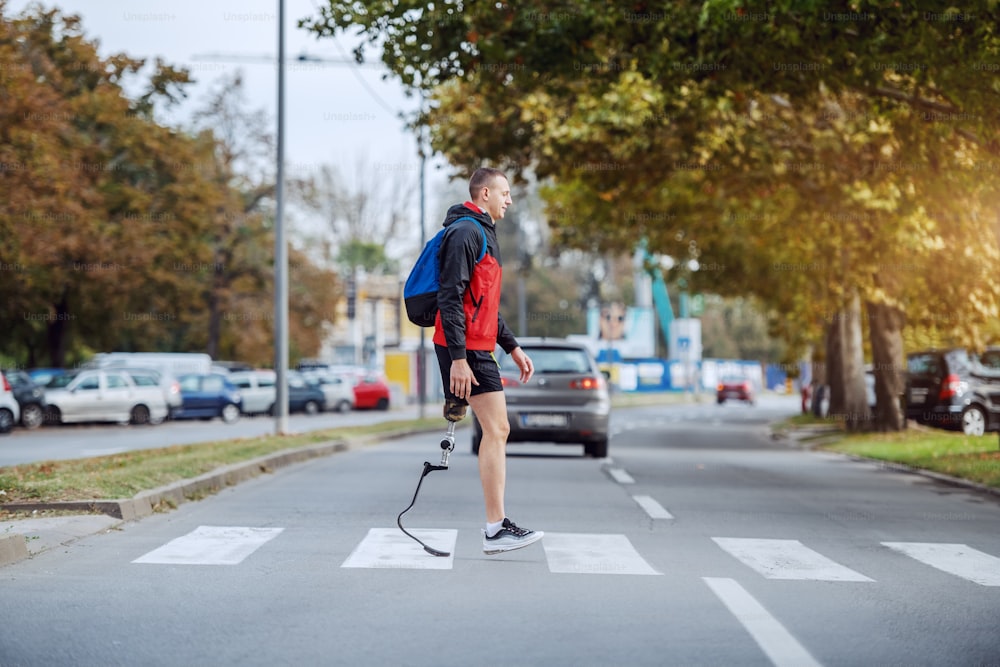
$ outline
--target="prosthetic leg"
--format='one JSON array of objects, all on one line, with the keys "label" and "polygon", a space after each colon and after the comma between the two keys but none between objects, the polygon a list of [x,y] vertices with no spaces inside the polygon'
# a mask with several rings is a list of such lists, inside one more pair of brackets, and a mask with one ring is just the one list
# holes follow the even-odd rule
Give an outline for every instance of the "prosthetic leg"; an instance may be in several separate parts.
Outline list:
[{"label": "prosthetic leg", "polygon": [[443,412],[445,419],[449,422],[446,434],[439,443],[442,450],[440,463],[435,465],[425,461],[416,489],[410,504],[397,516],[397,524],[402,532],[420,544],[425,551],[433,556],[444,557],[450,556],[450,552],[445,552],[432,548],[407,531],[402,527],[401,516],[411,509],[415,503],[424,477],[432,471],[439,470],[447,470],[449,466],[449,457],[455,446],[454,434],[457,422],[465,417],[467,409],[467,403],[447,399],[444,406]]}]

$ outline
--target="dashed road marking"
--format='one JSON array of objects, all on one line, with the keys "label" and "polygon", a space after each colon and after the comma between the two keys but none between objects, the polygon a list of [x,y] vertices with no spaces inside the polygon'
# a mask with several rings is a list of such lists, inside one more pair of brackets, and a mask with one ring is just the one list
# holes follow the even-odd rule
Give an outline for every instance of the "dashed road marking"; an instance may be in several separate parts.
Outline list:
[{"label": "dashed road marking", "polygon": [[259,548],[282,532],[283,528],[228,527],[208,526],[200,526],[192,532],[177,538],[131,562],[135,563],[154,564],[203,565],[237,565]]},{"label": "dashed road marking", "polygon": [[795,540],[777,539],[729,538],[711,538],[723,549],[768,579],[840,581],[847,582],[870,582],[875,581],[830,559]]},{"label": "dashed road marking", "polygon": [[549,569],[551,573],[591,574],[661,575],[640,556],[626,536],[621,534],[587,534],[553,533],[546,532],[542,541]]},{"label": "dashed road marking", "polygon": [[372,528],[340,567],[345,568],[410,569],[424,569],[447,570],[453,567],[455,545],[457,541],[457,531],[450,529],[416,529],[408,528],[408,531],[429,546],[435,549],[448,552],[450,556],[444,557],[435,556],[426,552],[420,545],[397,528]]},{"label": "dashed road marking", "polygon": [[881,542],[887,547],[943,571],[984,586],[1000,586],[1000,558],[982,552],[963,544],[892,542]]},{"label": "dashed road marking", "polygon": [[733,579],[704,577],[704,581],[748,632],[776,667],[818,667],[820,663],[795,639],[793,635],[754,598]]},{"label": "dashed road marking", "polygon": [[652,519],[673,519],[674,517],[654,499],[650,496],[646,495],[634,495],[633,498]]},{"label": "dashed road marking", "polygon": [[636,482],[624,469],[616,468],[608,468],[609,475],[616,481],[621,484],[632,484]]}]

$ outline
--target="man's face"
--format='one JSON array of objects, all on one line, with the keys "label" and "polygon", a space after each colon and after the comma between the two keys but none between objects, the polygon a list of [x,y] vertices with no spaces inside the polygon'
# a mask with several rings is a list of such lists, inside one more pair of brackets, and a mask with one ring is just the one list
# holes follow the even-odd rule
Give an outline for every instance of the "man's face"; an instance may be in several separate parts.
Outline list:
[{"label": "man's face", "polygon": [[491,185],[484,188],[484,192],[483,196],[486,210],[494,221],[502,219],[508,206],[512,205],[510,187],[507,179],[501,176],[497,176],[492,180]]}]

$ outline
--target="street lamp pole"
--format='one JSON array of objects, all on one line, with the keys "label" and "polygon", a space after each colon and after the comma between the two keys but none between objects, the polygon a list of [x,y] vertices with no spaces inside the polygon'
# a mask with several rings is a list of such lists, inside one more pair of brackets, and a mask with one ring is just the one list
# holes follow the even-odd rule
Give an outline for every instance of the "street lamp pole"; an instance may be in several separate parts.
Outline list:
[{"label": "street lamp pole", "polygon": [[283,217],[284,207],[284,77],[285,73],[284,14],[284,0],[278,0],[277,136],[276,202],[275,223],[275,275],[274,284],[275,330],[274,334],[276,379],[275,426],[275,433],[280,435],[288,432],[288,386],[287,382],[289,330],[288,311],[288,256]]},{"label": "street lamp pole", "polygon": [[[418,390],[418,410],[420,419],[425,418],[426,408],[425,404],[427,391],[426,380],[427,371],[425,343],[426,336],[424,327],[420,327],[419,336],[419,347],[417,356]],[[419,214],[420,234],[420,248],[423,248],[426,242],[425,215],[425,169],[426,155],[423,132],[422,128],[418,134],[420,165],[419,179],[420,183],[420,210]]]}]

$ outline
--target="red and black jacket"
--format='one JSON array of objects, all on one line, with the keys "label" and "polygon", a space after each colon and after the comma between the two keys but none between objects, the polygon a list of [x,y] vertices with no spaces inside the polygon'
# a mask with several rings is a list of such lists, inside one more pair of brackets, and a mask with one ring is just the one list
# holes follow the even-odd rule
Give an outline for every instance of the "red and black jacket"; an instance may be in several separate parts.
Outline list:
[{"label": "red and black jacket", "polygon": [[[508,328],[499,312],[502,278],[502,262],[494,223],[489,214],[470,202],[449,208],[444,223],[446,230],[440,249],[440,285],[438,295],[438,311],[433,339],[435,344],[448,347],[451,359],[466,359],[466,350],[493,351],[498,343],[505,352],[512,352],[518,345],[512,331]],[[482,250],[483,235],[473,221],[455,222],[464,217],[472,217],[479,221],[486,235],[487,251],[482,260],[476,262]]]}]

